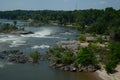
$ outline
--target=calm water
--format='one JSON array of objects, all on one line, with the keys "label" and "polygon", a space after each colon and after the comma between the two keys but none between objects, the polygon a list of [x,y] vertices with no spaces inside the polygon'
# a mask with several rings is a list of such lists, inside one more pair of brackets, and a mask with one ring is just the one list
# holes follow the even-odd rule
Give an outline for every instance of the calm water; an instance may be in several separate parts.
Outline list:
[{"label": "calm water", "polygon": [[[75,36],[79,33],[77,31],[72,29],[58,26],[42,26],[40,27],[26,27],[25,29],[29,31],[33,31],[34,33],[35,34],[23,35],[16,35],[4,34],[0,34],[0,51],[8,50],[19,49],[25,53],[27,56],[29,53],[29,52],[37,50],[42,54],[45,54],[48,49],[50,46],[54,46],[56,42],[63,40],[69,40],[67,39],[73,40],[77,37]],[[47,61],[42,61],[38,64],[33,64],[29,63],[25,64],[18,64],[12,63],[2,60],[0,60],[0,80],[102,80],[98,78],[95,73],[79,73],[69,72],[53,69],[49,67],[49,62]],[[12,21],[4,21],[3,19],[3,22],[7,22],[12,23]],[[23,24],[25,22],[19,22],[19,24]]]}]

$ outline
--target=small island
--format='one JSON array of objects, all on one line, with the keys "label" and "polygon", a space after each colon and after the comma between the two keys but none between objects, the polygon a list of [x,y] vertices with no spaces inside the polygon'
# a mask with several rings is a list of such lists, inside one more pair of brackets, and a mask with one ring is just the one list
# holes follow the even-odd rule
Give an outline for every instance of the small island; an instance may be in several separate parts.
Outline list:
[{"label": "small island", "polygon": [[13,24],[5,23],[1,24],[0,27],[0,33],[14,34],[25,34],[23,35],[28,34],[32,34],[34,33],[30,31],[26,31],[25,32],[24,27],[17,27],[17,21],[13,21]]}]

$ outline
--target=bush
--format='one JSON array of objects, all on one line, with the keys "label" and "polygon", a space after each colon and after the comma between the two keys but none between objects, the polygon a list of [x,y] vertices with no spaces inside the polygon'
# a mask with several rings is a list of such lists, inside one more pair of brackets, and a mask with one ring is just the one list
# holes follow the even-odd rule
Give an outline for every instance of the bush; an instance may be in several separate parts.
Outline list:
[{"label": "bush", "polygon": [[79,65],[77,61],[74,61],[73,65],[74,67],[78,67],[78,65]]},{"label": "bush", "polygon": [[63,54],[61,60],[63,64],[69,64],[73,62],[72,55],[72,54],[68,52],[69,53],[64,53],[64,56]]},{"label": "bush", "polygon": [[77,54],[76,59],[76,60],[79,64],[86,65],[96,65],[97,63],[97,61],[93,54],[92,50],[91,50],[88,48],[81,48]]},{"label": "bush", "polygon": [[114,42],[110,43],[109,48],[110,50],[110,54],[108,62],[106,63],[106,67],[105,68],[107,72],[108,73],[112,73],[119,62],[120,60],[120,43],[118,42]]},{"label": "bush", "polygon": [[84,35],[80,35],[78,38],[78,40],[82,41],[86,41],[86,37]]},{"label": "bush", "polygon": [[108,72],[106,73],[111,73],[115,70],[114,69],[116,66],[117,65],[116,62],[111,60],[112,61],[109,61],[105,66],[105,70]]},{"label": "bush", "polygon": [[1,33],[2,32],[7,31],[17,30],[17,27],[14,26],[7,23],[5,24],[3,24],[0,28]]},{"label": "bush", "polygon": [[37,51],[30,53],[30,57],[33,59],[33,63],[37,63],[40,56],[40,53]]}]

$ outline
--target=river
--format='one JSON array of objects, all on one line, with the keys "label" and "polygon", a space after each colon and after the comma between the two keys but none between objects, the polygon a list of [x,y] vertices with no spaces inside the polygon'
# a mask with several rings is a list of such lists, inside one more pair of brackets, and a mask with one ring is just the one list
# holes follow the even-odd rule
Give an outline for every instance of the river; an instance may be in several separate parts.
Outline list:
[{"label": "river", "polygon": [[[28,55],[30,52],[38,50],[41,54],[45,54],[49,47],[50,47],[54,46],[56,42],[64,40],[72,40],[76,39],[76,36],[80,33],[75,30],[70,28],[68,28],[59,26],[55,26],[47,25],[46,26],[36,27],[25,27],[25,30],[29,31],[33,31],[35,33],[33,34],[23,35],[5,34],[0,33],[0,51],[9,50],[13,50],[18,49],[25,53],[24,54]],[[37,64],[28,63],[24,64],[18,64],[5,61],[0,59],[0,80],[101,80],[97,75],[96,73],[80,72],[70,72],[58,70],[54,69],[49,67],[49,62],[47,61],[41,61]],[[3,22],[8,23],[6,22],[11,23],[13,22],[8,20],[1,20],[1,24]],[[19,22],[19,25],[24,24],[26,23]]]}]

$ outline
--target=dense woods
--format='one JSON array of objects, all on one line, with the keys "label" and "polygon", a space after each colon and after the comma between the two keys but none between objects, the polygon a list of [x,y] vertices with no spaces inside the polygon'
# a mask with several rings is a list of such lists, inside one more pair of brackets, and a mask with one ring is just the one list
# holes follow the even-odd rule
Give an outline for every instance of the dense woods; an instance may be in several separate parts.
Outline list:
[{"label": "dense woods", "polygon": [[63,25],[71,25],[78,29],[79,30],[81,30],[83,32],[87,32],[101,34],[109,34],[113,37],[112,38],[118,41],[120,37],[118,34],[120,33],[120,22],[119,24],[120,18],[120,10],[116,10],[110,7],[104,10],[90,9],[86,10],[82,10],[66,11],[56,11],[48,10],[32,11],[23,10],[7,11],[0,11],[0,18],[2,19],[25,20],[30,20],[30,19],[34,21],[34,22],[41,23],[55,23]]}]

